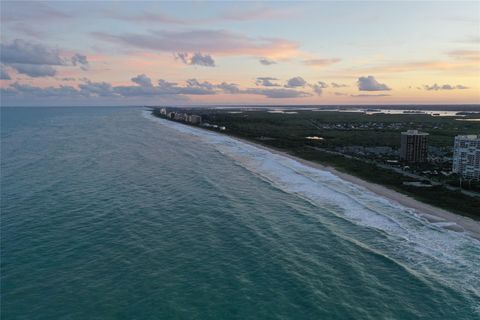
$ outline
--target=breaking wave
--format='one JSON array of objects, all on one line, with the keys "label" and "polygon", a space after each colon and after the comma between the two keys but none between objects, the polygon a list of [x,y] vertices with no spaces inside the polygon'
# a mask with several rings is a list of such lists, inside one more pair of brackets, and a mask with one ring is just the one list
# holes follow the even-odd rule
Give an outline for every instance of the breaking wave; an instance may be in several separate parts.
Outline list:
[{"label": "breaking wave", "polygon": [[221,134],[157,118],[148,111],[143,111],[144,117],[198,139],[211,146],[243,167],[282,191],[297,195],[334,216],[366,229],[364,233],[354,232],[350,229],[344,229],[342,236],[392,260],[424,280],[432,279],[465,294],[472,302],[480,297],[480,242],[467,234],[444,228],[448,222],[432,223],[422,218],[419,212],[373,193],[361,186],[345,181],[330,172],[311,167],[293,159]]}]

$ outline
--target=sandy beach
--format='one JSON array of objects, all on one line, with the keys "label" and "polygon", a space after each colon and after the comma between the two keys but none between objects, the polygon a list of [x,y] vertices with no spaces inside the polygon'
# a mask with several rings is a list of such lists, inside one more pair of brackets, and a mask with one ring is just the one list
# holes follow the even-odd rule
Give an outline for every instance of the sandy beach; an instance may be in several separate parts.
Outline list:
[{"label": "sandy beach", "polygon": [[296,157],[282,151],[271,148],[243,139],[236,137],[232,137],[243,142],[268,151],[277,154],[290,158],[305,165],[330,172],[335,175],[345,180],[362,187],[374,193],[391,201],[396,202],[406,207],[414,209],[418,215],[437,226],[458,232],[464,232],[476,239],[480,241],[480,221],[476,221],[470,218],[447,211],[419,201],[415,199],[383,186],[366,181],[346,173],[341,172],[332,167],[323,165]]}]

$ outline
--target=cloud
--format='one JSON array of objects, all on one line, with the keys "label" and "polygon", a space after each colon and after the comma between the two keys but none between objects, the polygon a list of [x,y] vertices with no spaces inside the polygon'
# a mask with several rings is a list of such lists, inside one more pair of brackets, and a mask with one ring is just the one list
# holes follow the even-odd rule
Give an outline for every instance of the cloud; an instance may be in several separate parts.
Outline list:
[{"label": "cloud", "polygon": [[5,67],[1,66],[0,67],[0,80],[11,80],[11,78],[7,71]]},{"label": "cloud", "polygon": [[132,78],[131,81],[140,85],[140,86],[147,87],[151,87],[153,86],[152,82],[150,78],[144,74],[142,74]]},{"label": "cloud", "polygon": [[366,97],[382,97],[391,96],[388,94],[355,94],[357,95],[353,94],[349,96],[354,97],[363,97],[361,98]]},{"label": "cloud", "polygon": [[268,98],[272,98],[276,99],[283,98],[293,98],[306,97],[311,96],[311,94],[307,92],[299,91],[291,89],[277,88],[279,89],[254,88],[250,88],[242,91],[242,93],[260,95],[262,95]]},{"label": "cloud", "polygon": [[108,17],[121,20],[139,22],[154,23],[158,23],[178,25],[185,25],[190,24],[193,22],[190,21],[179,19],[164,13],[160,13],[144,12],[140,14],[128,16],[129,15],[123,15],[113,11],[106,12]]},{"label": "cloud", "polygon": [[342,60],[338,58],[332,58],[330,59],[316,59],[304,60],[303,63],[310,66],[319,67],[327,66],[338,62]]},{"label": "cloud", "polygon": [[458,70],[464,72],[468,70],[478,73],[480,54],[473,50],[472,51],[466,50],[460,50],[458,51],[451,51],[448,53],[451,59],[442,61],[443,60],[415,61],[395,62],[384,64],[380,64],[359,69],[360,72],[379,73],[383,74],[388,73],[413,72],[419,72],[425,70],[432,70],[436,71],[443,70]]},{"label": "cloud", "polygon": [[328,88],[328,84],[322,81],[318,81],[317,84],[315,84],[311,85],[311,86],[316,94],[317,92],[317,95],[322,95],[323,91],[324,88]]},{"label": "cloud", "polygon": [[188,65],[196,65],[210,67],[215,67],[215,62],[211,55],[198,53],[194,53],[191,57],[189,53],[178,53],[174,55],[176,59],[180,60],[184,63]]},{"label": "cloud", "polygon": [[212,83],[208,81],[200,81],[196,79],[187,79],[183,85],[161,79],[154,85],[149,77],[142,74],[131,79],[135,85],[131,85],[113,86],[109,83],[103,82],[93,82],[87,79],[76,87],[70,86],[48,87],[37,87],[26,84],[21,84],[17,82],[7,87],[1,88],[2,94],[6,94],[11,98],[29,98],[34,99],[38,98],[61,97],[72,99],[80,98],[84,99],[104,97],[121,98],[149,98],[172,97],[177,96],[183,98],[193,95],[213,95],[221,93],[228,94],[243,94],[260,95],[270,98],[297,98],[311,96],[311,93],[291,89],[279,88],[254,88],[240,89],[236,84],[224,82],[217,84]]},{"label": "cloud", "polygon": [[333,82],[331,82],[331,86],[334,88],[348,87],[348,85],[344,84],[340,84]]},{"label": "cloud", "polygon": [[99,32],[93,33],[97,38],[124,46],[155,51],[178,52],[205,52],[210,54],[214,53],[224,55],[234,55],[273,56],[271,55],[283,56],[287,56],[296,52],[299,46],[297,43],[283,39],[271,38],[252,38],[241,34],[223,30],[203,30],[181,31],[163,31],[152,31],[146,34],[140,34],[128,33],[116,35],[107,33]]},{"label": "cloud", "polygon": [[217,85],[217,89],[218,88],[225,93],[233,94],[238,93],[242,92],[241,91],[238,87],[238,85],[231,83],[222,82],[222,83]]},{"label": "cloud", "polygon": [[448,55],[453,58],[461,60],[468,60],[473,61],[480,62],[480,50],[456,50],[448,52]]},{"label": "cloud", "polygon": [[242,21],[261,20],[263,21],[267,19],[285,19],[290,17],[296,13],[290,9],[289,10],[276,8],[272,7],[258,7],[247,10],[240,10],[239,8],[235,8],[231,10],[223,12],[220,17],[221,19],[235,21]]},{"label": "cloud", "polygon": [[[0,43],[1,59],[2,63],[14,69],[18,73],[27,75],[31,77],[45,77],[54,76],[57,71],[55,67],[69,66],[68,59],[61,57],[59,49],[51,49],[41,44],[28,42],[21,39],[16,39],[9,43]],[[85,71],[88,66],[87,56],[76,53],[70,58],[71,64],[75,66],[78,65]]]},{"label": "cloud", "polygon": [[437,85],[436,83],[432,85],[424,85],[425,90],[431,91],[446,90],[454,90],[458,89],[461,90],[465,89],[469,89],[470,88],[463,85],[451,85],[447,84],[441,85]]},{"label": "cloud", "polygon": [[17,32],[21,33],[29,37],[37,38],[39,39],[45,36],[46,35],[42,32],[37,29],[39,28],[32,28],[31,26],[24,23],[15,23],[11,28]]},{"label": "cloud", "polygon": [[288,80],[286,85],[284,86],[287,88],[304,87],[307,83],[303,78],[298,76],[299,77],[295,77]]},{"label": "cloud", "polygon": [[269,66],[268,65],[276,64],[277,62],[273,60],[267,59],[269,58],[262,58],[259,60],[260,64],[265,65]]},{"label": "cloud", "polygon": [[79,65],[82,70],[87,70],[89,66],[89,62],[88,61],[87,56],[76,53],[71,59],[72,64],[75,66]]},{"label": "cloud", "polygon": [[2,62],[6,64],[15,63],[26,64],[49,65],[62,65],[66,62],[60,57],[59,51],[54,49],[50,49],[40,44],[33,44],[20,39],[15,39],[9,44],[0,43],[0,49],[2,54],[1,57]]},{"label": "cloud", "polygon": [[48,65],[27,64],[17,63],[10,63],[9,66],[16,70],[18,73],[27,75],[31,77],[48,77],[56,75],[56,71],[52,66]]},{"label": "cloud", "polygon": [[281,86],[278,84],[271,81],[279,80],[277,78],[269,77],[257,77],[255,83],[257,86],[276,87]]},{"label": "cloud", "polygon": [[81,84],[79,86],[80,90],[79,94],[82,95],[93,97],[109,97],[114,96],[114,91],[111,84],[104,82],[94,82],[88,81],[87,83]]},{"label": "cloud", "polygon": [[106,12],[108,17],[115,19],[144,23],[158,23],[176,25],[191,25],[210,24],[213,22],[233,21],[240,22],[256,20],[277,19],[285,19],[294,15],[297,11],[290,9],[280,9],[273,7],[257,7],[252,9],[244,10],[238,7],[233,7],[233,9],[225,11],[216,16],[205,18],[197,18],[181,19],[168,14],[164,12],[145,12],[135,15],[125,15],[112,10]]},{"label": "cloud", "polygon": [[66,97],[68,98],[81,96],[81,92],[77,89],[71,86],[48,87],[44,88],[36,87],[26,84],[21,84],[16,81],[13,85],[12,83],[9,88],[11,89],[9,93],[11,95],[24,95],[32,97],[40,98],[49,97]]},{"label": "cloud", "polygon": [[373,76],[368,76],[366,77],[359,77],[357,82],[358,88],[361,91],[387,91],[392,90],[386,84],[382,84],[377,81]]},{"label": "cloud", "polygon": [[23,22],[28,21],[39,21],[43,23],[60,19],[66,19],[71,18],[71,15],[53,8],[43,3],[35,1],[19,1],[15,2],[2,3],[2,10],[1,17],[2,23],[4,22],[19,21]]}]

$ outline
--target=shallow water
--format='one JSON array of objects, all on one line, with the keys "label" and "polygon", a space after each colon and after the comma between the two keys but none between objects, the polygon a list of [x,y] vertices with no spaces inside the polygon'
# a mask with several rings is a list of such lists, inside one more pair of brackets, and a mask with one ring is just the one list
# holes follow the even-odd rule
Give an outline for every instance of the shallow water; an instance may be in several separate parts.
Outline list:
[{"label": "shallow water", "polygon": [[477,319],[480,315],[480,242],[465,235],[444,229],[417,218],[411,210],[374,195],[329,173],[307,167],[297,162],[224,136],[154,118],[140,108],[2,108],[1,254],[2,274],[2,318],[7,319],[89,319],[120,318],[153,319],[164,318],[213,319],[226,318],[377,319],[381,318],[402,319]]}]

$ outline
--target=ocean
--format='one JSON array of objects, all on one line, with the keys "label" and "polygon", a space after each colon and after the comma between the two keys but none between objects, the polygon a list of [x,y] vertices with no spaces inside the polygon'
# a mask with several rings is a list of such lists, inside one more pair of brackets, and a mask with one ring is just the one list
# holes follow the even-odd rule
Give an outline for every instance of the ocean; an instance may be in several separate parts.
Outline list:
[{"label": "ocean", "polygon": [[427,222],[410,209],[377,196],[330,173],[308,167],[295,161],[223,135],[155,118],[146,109],[121,107],[49,108],[3,108],[1,113],[1,319],[419,319],[480,319],[480,241]]}]

